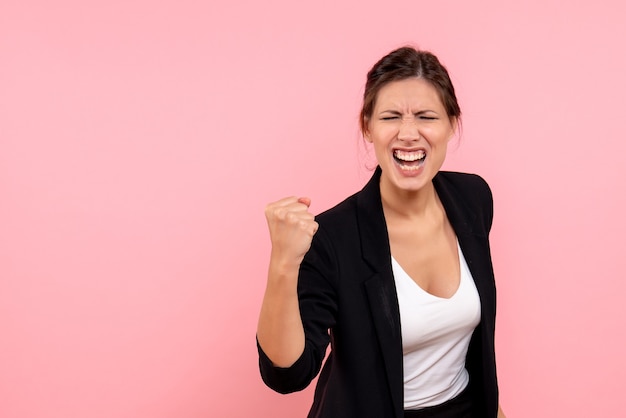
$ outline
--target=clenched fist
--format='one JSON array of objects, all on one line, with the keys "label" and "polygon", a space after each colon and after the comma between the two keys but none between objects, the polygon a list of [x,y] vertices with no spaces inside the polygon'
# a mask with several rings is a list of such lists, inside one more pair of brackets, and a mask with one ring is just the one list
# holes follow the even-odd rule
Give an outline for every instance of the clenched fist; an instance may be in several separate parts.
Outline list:
[{"label": "clenched fist", "polygon": [[318,228],[318,224],[314,219],[314,215],[308,211],[311,201],[308,197],[288,197],[267,205],[265,213],[269,229],[272,246],[272,259],[281,261],[285,263],[293,263],[299,265],[302,261],[311,244],[312,239]]}]

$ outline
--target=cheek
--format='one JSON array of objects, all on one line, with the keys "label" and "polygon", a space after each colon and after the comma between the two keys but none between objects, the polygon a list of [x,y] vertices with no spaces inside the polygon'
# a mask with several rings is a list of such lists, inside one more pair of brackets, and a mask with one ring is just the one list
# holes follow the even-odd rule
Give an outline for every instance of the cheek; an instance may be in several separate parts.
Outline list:
[{"label": "cheek", "polygon": [[384,126],[380,126],[375,129],[372,133],[371,138],[372,138],[372,142],[377,143],[387,144],[393,140],[396,135],[398,130],[396,126],[390,125],[386,125]]},{"label": "cheek", "polygon": [[447,129],[429,129],[424,131],[424,135],[428,138],[430,138],[433,143],[445,145],[452,139],[454,135],[454,131]]}]

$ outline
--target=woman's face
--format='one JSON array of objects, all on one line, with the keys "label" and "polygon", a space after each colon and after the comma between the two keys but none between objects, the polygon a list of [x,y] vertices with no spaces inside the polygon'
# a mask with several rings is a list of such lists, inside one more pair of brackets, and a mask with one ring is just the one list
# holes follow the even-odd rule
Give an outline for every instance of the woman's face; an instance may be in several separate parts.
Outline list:
[{"label": "woman's face", "polygon": [[440,169],[445,159],[448,143],[455,133],[456,120],[448,117],[437,91],[428,81],[418,78],[410,78],[386,84],[378,93],[375,105],[365,135],[366,140],[373,144],[378,162],[382,169],[381,189],[395,188],[399,190],[416,191],[429,184]]}]

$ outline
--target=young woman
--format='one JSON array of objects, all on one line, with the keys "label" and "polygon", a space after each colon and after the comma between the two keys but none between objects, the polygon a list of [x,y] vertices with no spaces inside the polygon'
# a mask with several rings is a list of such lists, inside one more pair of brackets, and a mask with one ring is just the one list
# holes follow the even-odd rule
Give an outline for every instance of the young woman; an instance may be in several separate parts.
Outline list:
[{"label": "young woman", "polygon": [[309,211],[309,197],[289,197],[268,205],[266,213],[272,245],[267,286],[260,315],[257,334],[261,375],[266,384],[278,392],[287,393],[304,389],[320,371],[329,342],[332,347],[318,380],[310,417],[348,418],[455,417],[491,418],[504,416],[499,408],[494,346],[496,296],[488,237],[492,221],[492,197],[488,185],[477,175],[439,171],[446,156],[447,145],[457,131],[461,112],[448,73],[433,54],[403,46],[384,57],[368,72],[360,123],[364,138],[373,145],[379,166],[368,184],[359,192],[315,218]]}]

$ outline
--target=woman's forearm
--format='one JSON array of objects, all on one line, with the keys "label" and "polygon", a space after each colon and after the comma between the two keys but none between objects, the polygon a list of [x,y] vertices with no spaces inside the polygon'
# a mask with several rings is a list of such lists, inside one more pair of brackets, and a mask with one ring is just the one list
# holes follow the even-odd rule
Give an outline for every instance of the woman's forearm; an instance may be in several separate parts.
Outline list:
[{"label": "woman's forearm", "polygon": [[304,351],[305,337],[299,307],[297,291],[297,285],[299,266],[277,260],[273,257],[270,261],[267,284],[259,318],[257,333],[257,338],[260,346],[275,366],[282,367],[288,367],[295,363]]}]

